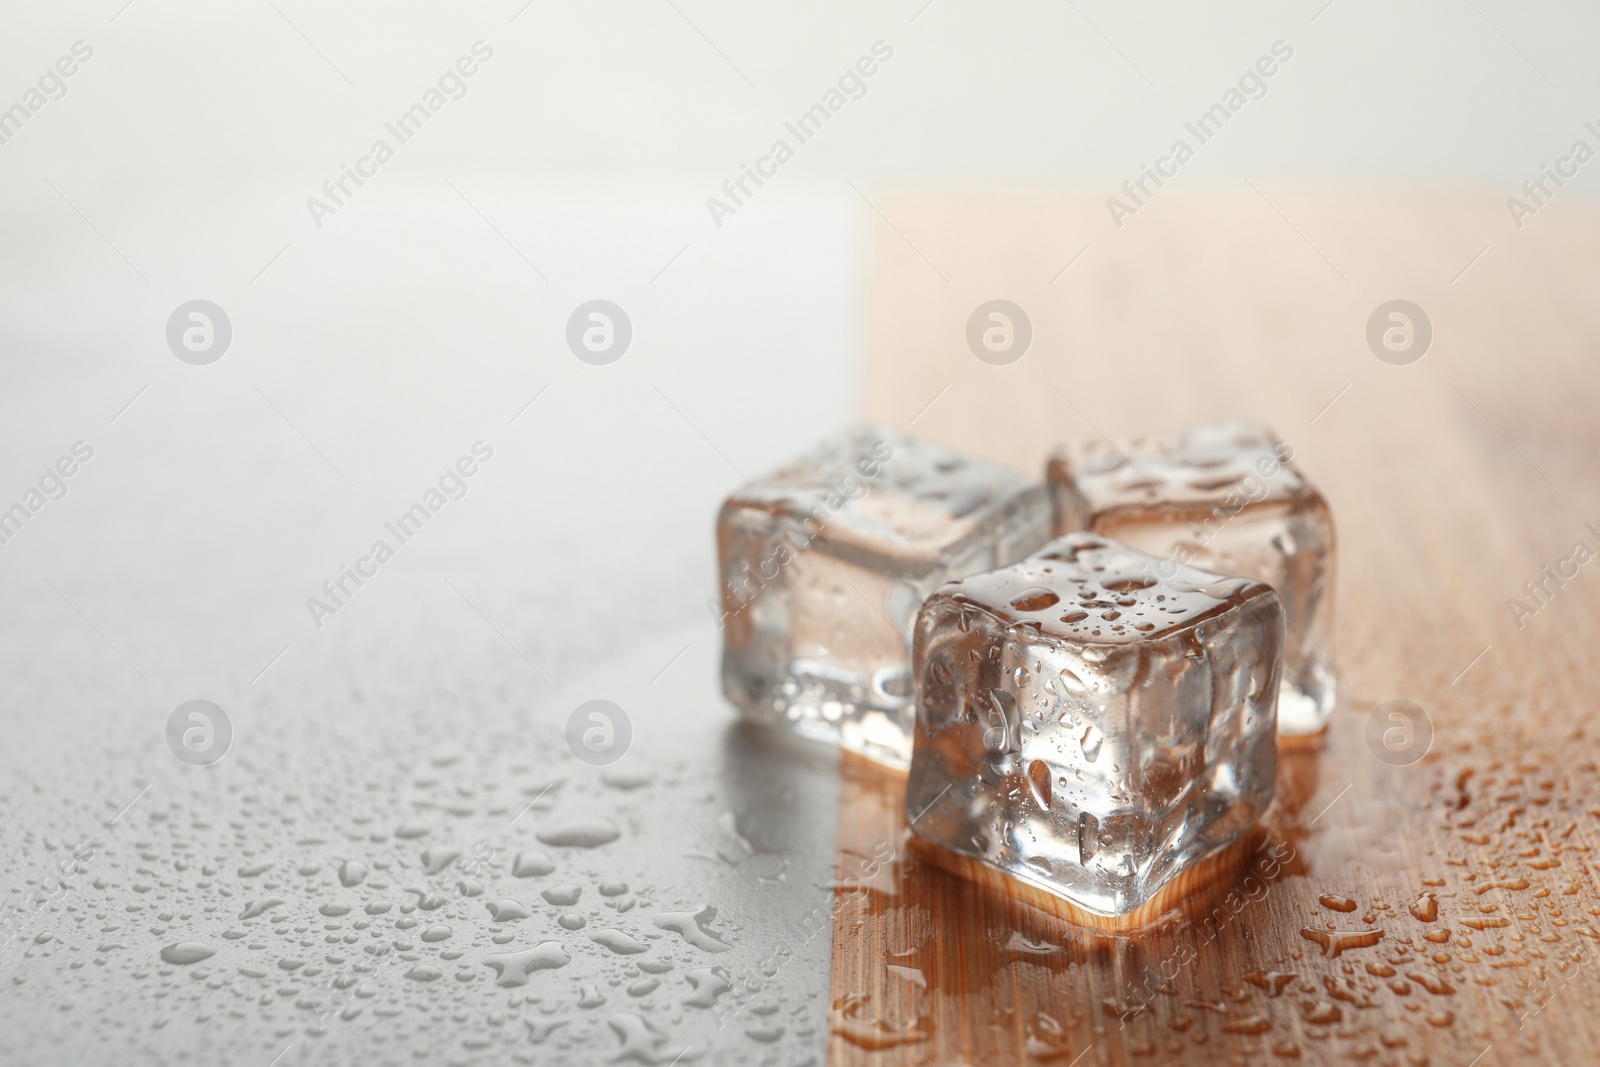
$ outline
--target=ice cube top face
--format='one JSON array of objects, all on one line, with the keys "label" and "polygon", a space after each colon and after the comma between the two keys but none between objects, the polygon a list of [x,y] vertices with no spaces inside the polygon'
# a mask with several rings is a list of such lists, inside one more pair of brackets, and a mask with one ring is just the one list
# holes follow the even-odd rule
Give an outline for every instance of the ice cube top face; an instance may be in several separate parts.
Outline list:
[{"label": "ice cube top face", "polygon": [[1331,514],[1323,498],[1291,463],[1292,451],[1265,427],[1245,421],[1212,423],[1164,437],[1110,443],[1099,439],[1061,448],[1050,461],[1048,471],[1055,509],[1055,533],[1089,529],[1168,561],[1265,581],[1280,592],[1287,624],[1283,684],[1279,705],[1279,731],[1285,735],[1308,735],[1323,729],[1336,701],[1336,676],[1331,663],[1335,537]]},{"label": "ice cube top face", "polygon": [[909,761],[914,707],[909,641],[916,613],[927,593],[952,578],[1012,563],[1043,545],[1050,537],[1050,506],[1046,489],[1020,473],[885,429],[868,426],[831,438],[793,463],[728,498],[717,521],[721,586],[717,612],[724,630],[723,682],[726,695],[749,718],[779,723],[902,769]]},{"label": "ice cube top face", "polygon": [[1096,915],[1124,915],[1144,905],[1177,873],[1240,837],[1268,807],[1274,795],[1276,762],[1275,718],[1283,629],[1281,601],[1267,584],[1181,566],[1164,575],[1157,559],[1091,533],[1062,537],[1022,563],[946,584],[927,599],[916,624],[914,660],[918,670],[918,711],[906,802],[911,828],[920,837],[1061,896]]}]

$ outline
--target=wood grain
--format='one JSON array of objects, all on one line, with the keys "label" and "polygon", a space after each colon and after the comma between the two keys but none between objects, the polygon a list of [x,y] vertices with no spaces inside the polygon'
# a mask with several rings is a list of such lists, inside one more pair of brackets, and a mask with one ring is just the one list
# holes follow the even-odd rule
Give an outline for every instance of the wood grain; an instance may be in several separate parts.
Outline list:
[{"label": "wood grain", "polygon": [[[1221,1063],[1568,1064],[1600,1060],[1600,887],[1595,876],[1600,787],[1593,727],[1600,625],[1600,565],[1576,562],[1575,542],[1600,552],[1596,412],[1600,410],[1600,221],[1577,201],[1557,202],[1519,231],[1506,216],[1502,195],[1294,193],[1258,183],[1259,191],[1164,194],[1115,229],[1099,195],[875,195],[872,281],[867,310],[864,416],[1033,471],[1064,437],[1149,433],[1236,415],[1274,426],[1333,506],[1340,547],[1334,660],[1342,680],[1341,704],[1322,744],[1285,751],[1265,839],[1232,890],[1135,934],[1098,933],[929,863],[907,846],[900,779],[847,759],[841,795],[830,1053],[833,1063]],[[963,340],[971,310],[992,297],[1016,301],[1033,320],[1028,354],[1009,367],[980,363]],[[1421,304],[1435,328],[1427,356],[1407,367],[1381,363],[1364,341],[1369,314],[1394,297]],[[1427,756],[1407,767],[1380,762],[1365,737],[1372,710],[1393,698],[1417,702],[1433,724]],[[1533,601],[1523,591],[1547,563],[1570,574]],[[1513,617],[1511,597],[1536,610]]]}]

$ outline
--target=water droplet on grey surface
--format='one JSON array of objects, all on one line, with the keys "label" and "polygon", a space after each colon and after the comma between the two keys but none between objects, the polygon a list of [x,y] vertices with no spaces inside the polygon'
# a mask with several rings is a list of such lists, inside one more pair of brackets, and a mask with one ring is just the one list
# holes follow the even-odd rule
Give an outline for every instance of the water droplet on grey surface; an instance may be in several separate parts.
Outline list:
[{"label": "water droplet on grey surface", "polygon": [[359,860],[348,859],[341,864],[338,870],[339,877],[342,885],[346,887],[352,887],[360,885],[368,875],[369,869],[365,863]]},{"label": "water droplet on grey surface", "polygon": [[438,968],[431,965],[420,964],[413,967],[405,973],[405,978],[421,981],[434,981],[442,976],[442,971]]},{"label": "water droplet on grey surface", "polygon": [[503,898],[498,900],[486,902],[486,907],[495,923],[529,918],[531,913],[526,906],[511,898]]},{"label": "water droplet on grey surface", "polygon": [[240,916],[241,919],[249,919],[260,915],[273,908],[283,905],[287,902],[282,897],[270,896],[257,899],[249,903]]},{"label": "water droplet on grey surface", "polygon": [[527,850],[517,854],[514,860],[512,873],[515,877],[522,878],[547,875],[555,871],[555,863],[548,854],[535,850]]},{"label": "water droplet on grey surface", "polygon": [[273,865],[271,861],[260,861],[240,868],[237,875],[242,878],[256,877],[270,869]]},{"label": "water droplet on grey surface", "polygon": [[568,847],[591,848],[602,846],[618,839],[621,835],[620,829],[612,822],[602,819],[586,819],[563,824],[538,831],[535,836],[544,844],[556,847]]},{"label": "water droplet on grey surface", "polygon": [[683,1004],[694,1007],[707,1008],[714,1006],[717,997],[731,989],[731,984],[720,968],[696,968],[685,972],[685,978],[691,983],[692,992],[682,1000]]},{"label": "water droplet on grey surface", "polygon": [[562,914],[558,919],[558,924],[568,931],[575,931],[584,928],[587,920],[578,912],[570,911]]},{"label": "water droplet on grey surface", "polygon": [[550,905],[569,907],[577,903],[581,895],[581,887],[576,885],[564,885],[550,888],[542,891],[541,895]]},{"label": "water droplet on grey surface", "polygon": [[338,902],[329,902],[320,906],[319,913],[328,917],[337,917],[345,915],[351,910],[349,905]]},{"label": "water droplet on grey surface", "polygon": [[623,769],[619,768],[611,768],[602,773],[601,778],[606,785],[625,791],[631,791],[651,784],[655,779],[654,771],[644,768]]},{"label": "water droplet on grey surface", "polygon": [[160,956],[163,961],[170,964],[179,965],[194,964],[215,955],[216,949],[204,943],[196,941],[183,941],[161,948]]},{"label": "water droplet on grey surface", "polygon": [[409,887],[406,891],[414,894],[417,898],[416,906],[426,911],[438,910],[449,902],[448,898],[440,893],[418,887]]},{"label": "water droplet on grey surface", "polygon": [[409,840],[420,838],[430,832],[430,828],[424,825],[416,823],[407,823],[396,829],[395,836],[400,839]]},{"label": "water droplet on grey surface", "polygon": [[707,952],[727,952],[733,947],[705,928],[716,919],[717,909],[708,905],[696,912],[667,912],[654,916],[653,921],[657,927],[677,933],[687,942]]},{"label": "water droplet on grey surface", "polygon": [[593,984],[581,986],[578,1008],[592,1008],[597,1007],[605,1003],[605,998],[600,992],[597,986]]},{"label": "water droplet on grey surface", "polygon": [[459,849],[441,846],[437,846],[425,850],[422,855],[422,860],[426,874],[432,875],[438,874],[463,855]]},{"label": "water droplet on grey surface", "polygon": [[649,947],[648,943],[640,941],[618,930],[608,928],[596,932],[590,935],[591,940],[618,954],[635,954],[647,951]]},{"label": "water droplet on grey surface", "polygon": [[449,926],[440,924],[431,926],[420,935],[422,941],[431,943],[449,939],[452,935],[452,930]]},{"label": "water droplet on grey surface", "polygon": [[524,1021],[529,1031],[529,1041],[533,1044],[543,1044],[555,1029],[568,1024],[567,1019],[539,1020],[530,1019]]},{"label": "water droplet on grey surface", "polygon": [[542,942],[532,948],[520,951],[486,956],[481,962],[494,969],[498,977],[496,984],[505,987],[519,987],[527,984],[531,973],[538,970],[564,967],[571,961],[562,943],[551,940]]},{"label": "water droplet on grey surface", "polygon": [[620,1040],[620,1046],[612,1055],[611,1062],[618,1063],[629,1061],[651,1067],[674,1060],[684,1062],[685,1056],[681,1052],[675,1057],[662,1048],[668,1039],[643,1018],[635,1014],[618,1012],[607,1017],[607,1023]]},{"label": "water droplet on grey surface", "polygon": [[621,882],[609,881],[600,883],[598,890],[601,896],[612,897],[626,894],[629,890],[627,883]]}]

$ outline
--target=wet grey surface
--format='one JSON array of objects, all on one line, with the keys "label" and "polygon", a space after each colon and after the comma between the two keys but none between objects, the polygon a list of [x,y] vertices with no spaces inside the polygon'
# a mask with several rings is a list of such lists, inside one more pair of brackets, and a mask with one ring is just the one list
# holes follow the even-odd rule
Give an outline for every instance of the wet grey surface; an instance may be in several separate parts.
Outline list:
[{"label": "wet grey surface", "polygon": [[[13,768],[0,816],[7,826],[6,991],[0,1052],[8,1062],[257,1063],[460,1062],[813,1062],[822,1044],[830,926],[817,924],[832,882],[833,768],[824,754],[729,724],[724,708],[706,695],[708,634],[682,630],[616,662],[637,731],[634,752],[607,769],[573,760],[555,720],[576,703],[505,684],[469,650],[381,681],[326,675],[241,712],[238,750],[212,768],[182,767],[157,745],[107,741],[61,769]],[[653,687],[647,681],[687,643],[689,649]]]},{"label": "wet grey surface", "polygon": [[[10,505],[80,439],[94,454],[0,552],[0,1064],[819,1063],[825,1035],[836,772],[831,754],[740,728],[718,690],[712,523],[721,495],[845,418],[847,228],[811,214],[775,222],[793,258],[756,278],[732,254],[686,272],[687,291],[646,291],[650,273],[606,291],[634,309],[634,345],[621,362],[589,367],[565,349],[560,326],[589,283],[529,295],[431,193],[348,220],[363,240],[277,277],[270,291],[221,282],[206,289],[234,318],[233,349],[210,367],[185,365],[165,349],[164,322],[189,289],[111,287],[88,303],[100,266],[41,247],[27,272],[11,260],[3,304],[8,391],[0,400],[0,498]],[[494,456],[331,615],[306,605],[338,577],[480,440]],[[632,722],[628,753],[608,767],[580,762],[567,747],[568,716],[589,699],[613,700]],[[167,746],[168,716],[194,698],[216,702],[233,727],[228,755],[209,767],[182,763]],[[585,218],[623,257],[644,228],[599,206]],[[401,225],[427,254],[396,261],[383,236]],[[806,295],[811,309],[774,306],[773,285]],[[463,316],[462,339],[435,330],[445,314]],[[526,306],[533,324],[507,332]]]}]

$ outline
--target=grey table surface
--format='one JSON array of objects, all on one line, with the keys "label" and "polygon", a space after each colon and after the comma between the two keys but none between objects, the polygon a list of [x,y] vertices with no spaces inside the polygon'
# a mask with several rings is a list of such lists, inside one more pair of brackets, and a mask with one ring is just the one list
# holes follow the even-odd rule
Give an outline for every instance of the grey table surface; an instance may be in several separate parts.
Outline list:
[{"label": "grey table surface", "polygon": [[[9,507],[79,440],[94,453],[0,550],[0,1063],[148,1064],[820,1062],[825,1035],[829,930],[813,921],[832,896],[836,766],[829,754],[737,727],[717,688],[713,514],[725,492],[848,417],[854,234],[837,216],[796,211],[761,225],[790,255],[752,273],[732,241],[673,275],[599,288],[581,271],[540,284],[443,188],[375,200],[330,246],[280,264],[258,282],[220,262],[208,279],[142,285],[70,215],[28,252],[6,258],[0,332],[8,388],[0,398],[0,498]],[[570,308],[600,294],[629,308],[636,336],[624,359],[600,368],[574,359],[561,335]],[[164,343],[166,316],[195,295],[218,301],[234,324],[230,351],[208,367],[179,362]],[[634,728],[629,751],[609,768],[579,762],[565,740],[570,713],[594,697],[615,701]],[[180,763],[166,743],[168,716],[197,697],[220,705],[234,729],[228,755],[209,767]],[[402,545],[386,529],[478,441],[494,450],[466,485]],[[602,235],[617,263],[657,239],[626,212],[599,205],[568,225]],[[395,553],[331,615],[315,616],[306,603],[382,538]],[[591,848],[542,844],[539,836],[587,819],[614,827],[616,840]],[[546,969],[485,963],[548,942]],[[534,849],[554,859],[553,873],[517,878],[516,857]],[[195,963],[169,963],[162,950],[193,941],[213,953]],[[544,891],[576,886],[576,904],[548,904]],[[685,1002],[727,984],[709,1007]],[[504,228],[530,224],[507,205]]]}]

